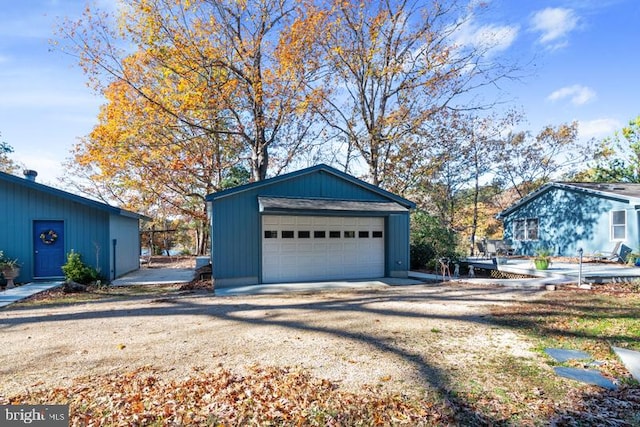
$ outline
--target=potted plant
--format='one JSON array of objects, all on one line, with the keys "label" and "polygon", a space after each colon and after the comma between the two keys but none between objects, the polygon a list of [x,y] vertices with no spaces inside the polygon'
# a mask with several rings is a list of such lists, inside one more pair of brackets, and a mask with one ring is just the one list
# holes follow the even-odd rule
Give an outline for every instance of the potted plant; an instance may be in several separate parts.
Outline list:
[{"label": "potted plant", "polygon": [[534,264],[537,270],[544,270],[548,269],[548,268],[551,263],[551,251],[545,248],[541,248],[535,251]]},{"label": "potted plant", "polygon": [[9,289],[15,287],[14,279],[19,276],[20,272],[20,265],[17,259],[12,259],[5,257],[3,251],[0,251],[0,271],[7,282],[6,287]]}]

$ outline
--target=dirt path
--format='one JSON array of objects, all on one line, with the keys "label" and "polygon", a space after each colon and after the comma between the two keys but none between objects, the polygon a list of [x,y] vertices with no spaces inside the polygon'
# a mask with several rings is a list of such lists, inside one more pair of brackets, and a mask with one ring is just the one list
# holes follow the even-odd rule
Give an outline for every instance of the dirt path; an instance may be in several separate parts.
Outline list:
[{"label": "dirt path", "polygon": [[536,358],[523,338],[508,330],[492,325],[487,316],[490,306],[525,300],[534,296],[534,292],[496,287],[453,285],[421,285],[377,290],[270,296],[214,297],[206,293],[194,293],[164,297],[108,300],[68,305],[0,309],[1,348],[0,353],[0,395],[8,396],[36,385],[47,387],[67,385],[75,378],[86,375],[128,371],[148,364],[163,371],[167,377],[182,378],[196,369],[212,370],[220,366],[239,372],[251,364],[307,367],[317,376],[340,382],[346,389],[356,389],[367,384],[394,391],[418,391],[453,380],[494,357],[505,356]]}]

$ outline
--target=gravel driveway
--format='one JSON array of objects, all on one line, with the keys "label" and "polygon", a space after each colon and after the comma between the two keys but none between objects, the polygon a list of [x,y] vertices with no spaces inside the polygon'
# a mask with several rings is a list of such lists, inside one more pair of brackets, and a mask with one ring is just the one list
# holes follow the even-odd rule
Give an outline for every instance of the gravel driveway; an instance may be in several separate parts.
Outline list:
[{"label": "gravel driveway", "polygon": [[453,284],[449,285],[417,285],[405,287],[300,294],[221,297],[205,293],[176,294],[167,297],[116,299],[77,304],[33,307],[10,307],[0,311],[2,346],[0,353],[0,395],[8,396],[36,385],[47,387],[69,385],[75,377],[125,371],[148,365],[160,370],[168,377],[181,378],[196,369],[212,370],[219,366],[240,372],[252,364],[306,367],[317,376],[339,382],[345,389],[357,389],[366,384],[392,391],[421,391],[462,377],[494,355],[535,358],[523,337],[492,324],[488,315],[490,306],[532,298],[538,292],[500,287]]}]

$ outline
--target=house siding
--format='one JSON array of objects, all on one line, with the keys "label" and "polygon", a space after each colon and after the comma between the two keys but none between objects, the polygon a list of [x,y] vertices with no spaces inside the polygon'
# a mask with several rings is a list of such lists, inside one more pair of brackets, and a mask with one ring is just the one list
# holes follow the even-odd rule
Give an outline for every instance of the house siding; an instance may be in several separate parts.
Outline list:
[{"label": "house siding", "polygon": [[[107,210],[92,206],[93,202],[84,204],[74,200],[77,196],[64,197],[48,191],[46,185],[35,188],[12,181],[17,177],[11,177],[7,179],[0,179],[0,199],[4,201],[0,207],[0,248],[6,256],[17,259],[21,265],[21,273],[16,282],[28,282],[34,280],[34,221],[64,221],[64,254],[74,251],[81,254],[83,260],[86,264],[96,268],[105,278],[110,278],[111,267],[110,232],[115,231],[123,240],[122,249],[138,238],[139,218],[121,217],[110,226],[110,216],[119,217]],[[121,259],[121,266],[127,266],[131,261]],[[135,255],[134,262],[139,261],[139,256]],[[134,250],[139,249],[139,244],[135,244]]]},{"label": "house siding", "polygon": [[[140,238],[138,221],[132,221],[131,218],[111,215],[109,232],[110,236],[109,242],[110,246],[109,250],[111,267],[110,272],[110,278],[113,279],[121,276],[127,273],[138,269],[140,265]],[[116,242],[115,251],[113,245],[114,239]]]},{"label": "house siding", "polygon": [[[257,284],[261,282],[262,261],[261,244],[261,218],[268,213],[259,213],[258,196],[310,198],[328,198],[342,200],[375,201],[389,201],[389,198],[323,170],[319,170],[313,173],[302,174],[293,178],[274,182],[266,185],[260,185],[218,198],[210,198],[212,253],[212,273],[216,287]],[[291,214],[322,216],[332,215],[345,216],[387,216],[387,237],[385,244],[386,252],[385,274],[405,277],[407,273],[409,247],[408,236],[409,212],[391,215],[379,212],[349,212],[331,213],[310,210]],[[277,215],[287,215],[285,211]]]},{"label": "house siding", "polygon": [[[616,243],[610,237],[610,211],[626,210],[626,239],[621,242],[633,250],[638,250],[639,235],[638,216],[634,205],[621,198],[596,195],[583,191],[554,187],[550,187],[548,190],[533,198],[504,217],[504,239],[510,240],[518,255],[533,255],[538,248],[548,248],[557,256],[577,256],[578,249],[582,248],[585,254],[612,250]],[[516,241],[513,234],[515,219],[538,218],[538,239],[531,241]]]}]

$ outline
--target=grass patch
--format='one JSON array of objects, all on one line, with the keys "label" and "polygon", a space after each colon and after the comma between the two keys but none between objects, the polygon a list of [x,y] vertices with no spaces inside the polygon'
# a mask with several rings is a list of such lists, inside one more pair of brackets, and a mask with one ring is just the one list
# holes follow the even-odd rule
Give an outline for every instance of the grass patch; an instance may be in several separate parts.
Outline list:
[{"label": "grass patch", "polygon": [[[538,371],[542,368],[512,360],[503,365],[502,370],[509,378],[528,377],[523,386],[530,390],[538,390],[542,393],[552,395],[552,400],[563,399],[564,410],[560,411],[556,407],[556,419],[563,425],[608,425],[608,419],[617,418],[623,422],[615,425],[637,425],[637,415],[640,411],[640,386],[630,375],[611,349],[612,345],[640,351],[640,294],[633,292],[611,292],[597,288],[592,291],[570,289],[545,293],[541,299],[493,308],[493,321],[499,325],[526,334],[534,343],[534,348],[546,357],[550,366],[559,364],[546,356],[544,349],[551,347],[586,351],[596,360],[605,362],[597,368],[606,376],[619,380],[620,390],[607,391],[592,387],[571,384],[553,391],[553,381],[535,386],[544,376]],[[584,368],[584,361],[568,361],[562,365]]]},{"label": "grass patch", "polygon": [[607,359],[611,357],[610,345],[614,345],[640,351],[640,294],[632,293],[615,294],[609,293],[600,294],[595,292],[572,290],[563,290],[545,294],[544,298],[521,303],[506,307],[496,307],[493,312],[495,321],[499,324],[525,333],[536,341],[538,351],[548,347],[554,347],[581,350],[591,353],[596,359]]},{"label": "grass patch", "polygon": [[67,305],[100,301],[113,300],[123,300],[136,298],[140,298],[176,296],[193,292],[181,290],[181,285],[173,284],[164,284],[162,285],[143,285],[121,286],[116,287],[110,286],[89,286],[84,292],[66,292],[61,288],[57,288],[33,295],[8,307],[9,310],[14,309],[21,309],[33,307],[46,307],[60,305]]}]

